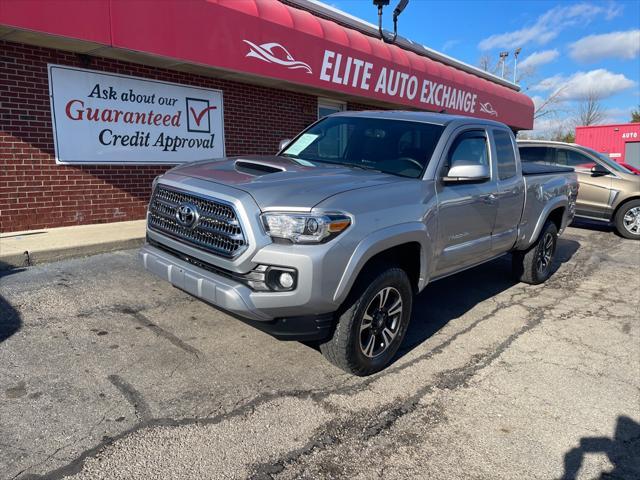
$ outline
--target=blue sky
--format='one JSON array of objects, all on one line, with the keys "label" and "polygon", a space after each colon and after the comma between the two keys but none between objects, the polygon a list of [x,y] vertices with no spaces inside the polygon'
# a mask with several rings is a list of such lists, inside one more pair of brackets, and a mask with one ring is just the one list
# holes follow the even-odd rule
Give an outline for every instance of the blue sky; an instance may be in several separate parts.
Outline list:
[{"label": "blue sky", "polygon": [[[558,100],[553,113],[538,120],[535,128],[541,131],[550,128],[572,116],[578,100],[588,92],[596,93],[600,97],[609,122],[627,122],[630,116],[629,112],[640,105],[640,1],[530,1],[522,0],[498,1],[484,0],[470,1],[410,0],[409,5],[399,18],[399,34],[473,65],[477,65],[483,54],[495,59],[501,50],[513,52],[516,47],[523,47],[519,59],[520,65],[524,64],[526,75],[522,82],[523,89],[538,103],[555,94]],[[370,0],[334,0],[326,2],[337,8],[377,25],[377,10]],[[398,0],[392,0],[384,10],[383,22],[386,29],[392,28],[392,12]],[[513,62],[512,53],[507,60]]]}]

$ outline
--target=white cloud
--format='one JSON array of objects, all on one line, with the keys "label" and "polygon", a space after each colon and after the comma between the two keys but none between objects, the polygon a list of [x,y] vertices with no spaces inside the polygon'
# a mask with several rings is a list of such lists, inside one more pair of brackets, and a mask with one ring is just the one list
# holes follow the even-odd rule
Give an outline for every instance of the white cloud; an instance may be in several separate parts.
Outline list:
[{"label": "white cloud", "polygon": [[489,50],[497,48],[506,48],[510,49],[524,46],[529,44],[544,45],[557,37],[561,30],[577,25],[585,25],[598,16],[603,16],[608,20],[618,15],[622,9],[612,3],[608,5],[584,3],[580,3],[575,5],[554,7],[538,17],[534,24],[514,31],[493,35],[482,40],[478,45],[481,50]]},{"label": "white cloud", "polygon": [[537,52],[537,51],[528,56],[519,64],[522,69],[532,68],[536,68],[541,65],[549,63],[555,60],[559,55],[558,50],[554,49],[552,50],[548,50]]},{"label": "white cloud", "polygon": [[620,5],[613,3],[609,3],[609,4],[605,12],[605,16],[606,20],[611,20],[616,17],[620,15],[622,13],[623,9],[622,5]]},{"label": "white cloud", "polygon": [[603,123],[626,123],[630,121],[631,117],[631,113],[636,107],[630,107],[624,108],[611,108],[605,109],[603,113],[605,118],[604,117]]},{"label": "white cloud", "polygon": [[567,126],[567,118],[560,118],[554,117],[548,118],[542,117],[534,120],[534,127],[532,131],[534,134],[542,134],[550,132],[555,131],[561,130]]},{"label": "white cloud", "polygon": [[442,52],[445,52],[451,49],[457,45],[461,43],[461,40],[455,39],[453,40],[449,40],[444,43],[441,49]]},{"label": "white cloud", "polygon": [[535,85],[531,87],[531,91],[544,92],[548,92],[552,95],[557,93],[559,98],[563,100],[577,100],[593,94],[602,99],[609,97],[627,89],[634,87],[637,84],[622,74],[613,73],[605,69],[598,69],[585,72],[577,72],[568,77],[557,75],[547,78]]},{"label": "white cloud", "polygon": [[583,38],[569,45],[571,57],[580,62],[592,62],[607,58],[613,58],[632,59],[636,57],[640,54],[640,29],[614,32],[598,35],[591,35]]}]

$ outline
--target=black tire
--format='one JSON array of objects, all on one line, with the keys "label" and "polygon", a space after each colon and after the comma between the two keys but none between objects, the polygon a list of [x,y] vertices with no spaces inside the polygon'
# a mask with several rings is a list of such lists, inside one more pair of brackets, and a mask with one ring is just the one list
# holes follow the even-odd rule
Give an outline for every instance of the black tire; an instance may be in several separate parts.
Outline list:
[{"label": "black tire", "polygon": [[545,282],[550,276],[552,272],[557,243],[558,231],[556,226],[552,221],[547,221],[544,226],[535,244],[526,251],[520,251],[512,253],[512,261],[513,273],[516,279],[525,283],[536,285]]},{"label": "black tire", "polygon": [[[622,205],[617,212],[614,219],[617,232],[622,236],[629,239],[640,240],[640,200],[636,199],[637,200],[632,200]],[[636,221],[629,224],[629,217],[633,217]],[[627,217],[627,221],[625,221],[625,217]]]},{"label": "black tire", "polygon": [[[391,267],[359,279],[350,296],[343,306],[332,338],[320,345],[320,349],[327,360],[348,373],[360,376],[370,375],[383,369],[390,363],[404,339],[411,316],[413,297],[413,291],[408,277],[404,270],[396,267]],[[397,297],[401,301],[399,314],[391,315],[399,307],[393,305]],[[382,298],[388,302],[379,309]],[[376,350],[384,348],[383,350],[376,354]],[[395,334],[388,340],[391,333]],[[383,297],[386,290],[387,296]],[[365,319],[365,314],[370,319]]]}]

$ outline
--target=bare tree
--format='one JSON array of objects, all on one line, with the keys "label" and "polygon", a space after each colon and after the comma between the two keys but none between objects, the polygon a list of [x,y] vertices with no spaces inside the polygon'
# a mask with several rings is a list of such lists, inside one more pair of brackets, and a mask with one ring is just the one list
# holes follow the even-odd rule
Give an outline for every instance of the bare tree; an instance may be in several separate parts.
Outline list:
[{"label": "bare tree", "polygon": [[[502,74],[502,62],[498,56],[497,60],[489,55],[482,55],[478,61],[478,67],[487,72],[500,77]],[[505,63],[504,76],[505,79],[512,79],[513,71],[510,63]]]},{"label": "bare tree", "polygon": [[564,100],[563,95],[567,86],[563,86],[555,90],[545,98],[544,98],[535,106],[534,115],[534,119],[538,119],[549,116],[556,115],[561,110],[560,105]]},{"label": "bare tree", "polygon": [[550,133],[549,138],[550,140],[563,142],[568,143],[575,143],[575,131],[573,128],[562,125],[559,125],[555,130]]},{"label": "bare tree", "polygon": [[594,92],[590,92],[583,97],[578,105],[576,119],[577,126],[587,126],[602,123],[605,118],[605,114],[601,102],[601,96]]}]

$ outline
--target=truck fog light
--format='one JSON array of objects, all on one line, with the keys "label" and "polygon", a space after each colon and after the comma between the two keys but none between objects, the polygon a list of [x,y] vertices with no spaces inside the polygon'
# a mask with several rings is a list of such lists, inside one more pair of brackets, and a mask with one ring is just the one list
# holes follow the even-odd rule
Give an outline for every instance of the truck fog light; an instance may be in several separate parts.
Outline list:
[{"label": "truck fog light", "polygon": [[282,287],[286,289],[290,289],[294,284],[294,279],[291,273],[285,272],[284,272],[280,274],[279,278],[279,282]]},{"label": "truck fog light", "polygon": [[273,291],[290,291],[295,289],[297,285],[297,273],[295,269],[280,267],[269,267],[266,276],[266,285]]}]

